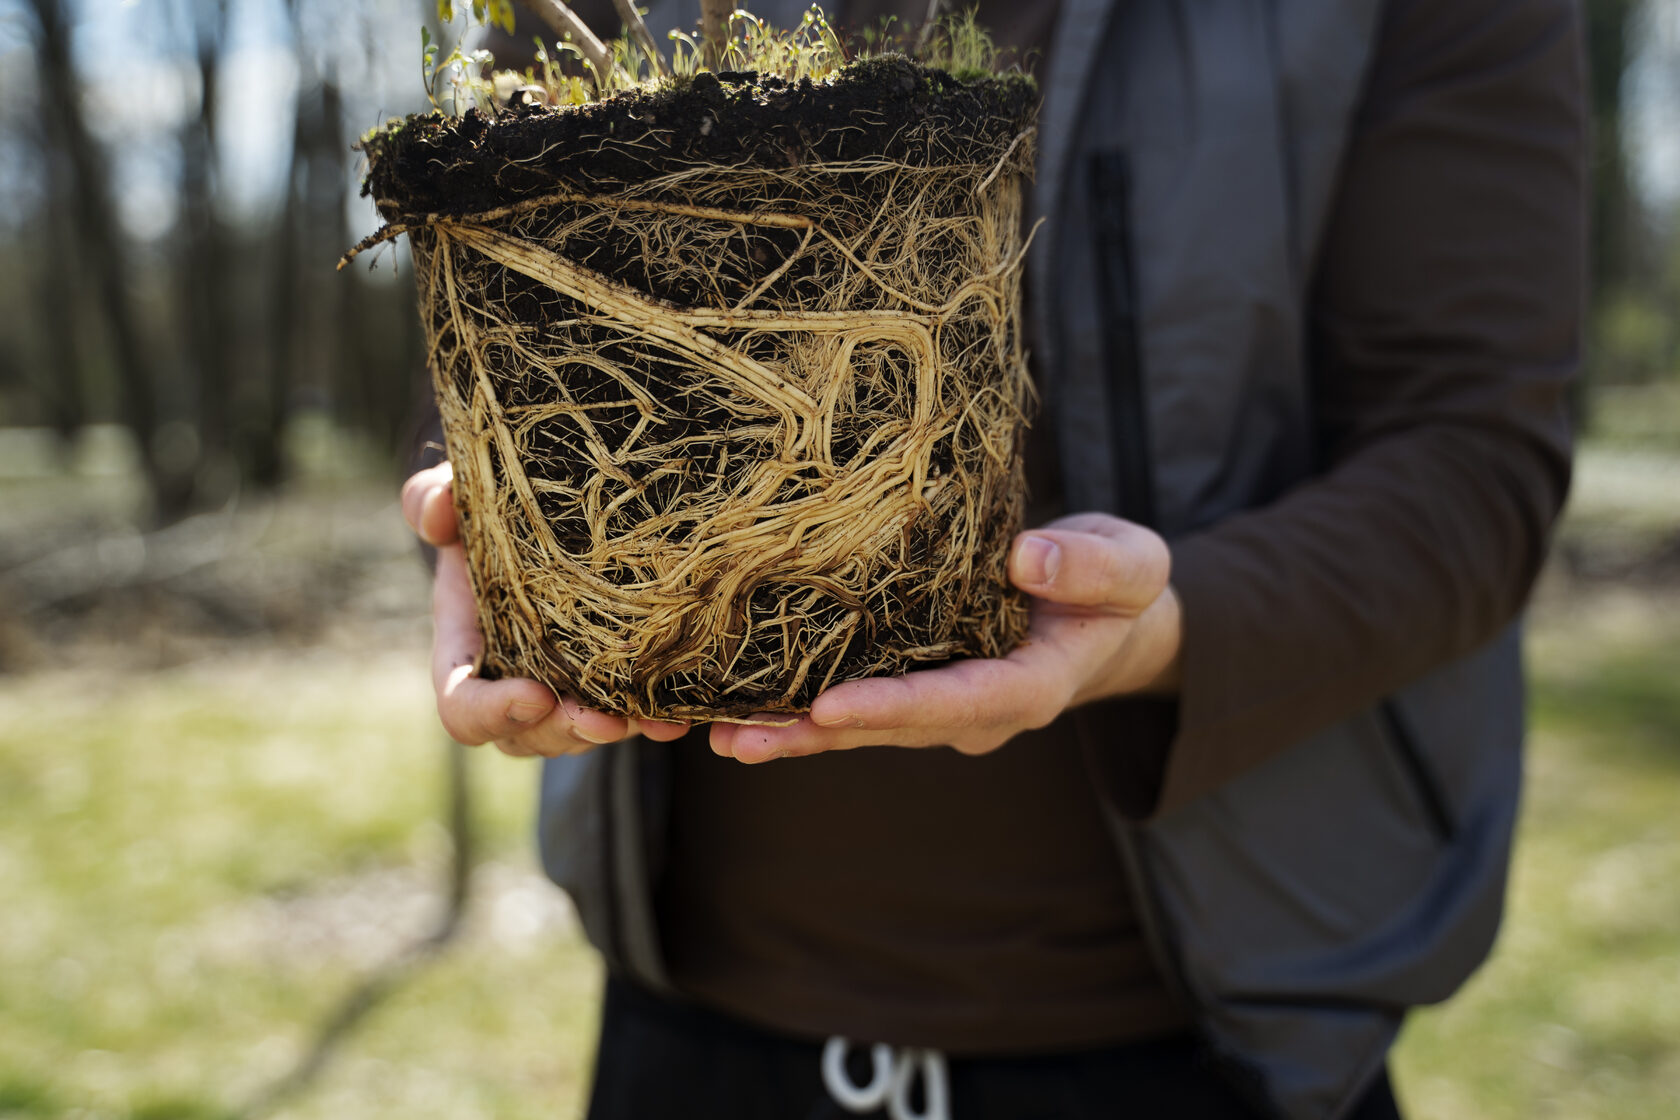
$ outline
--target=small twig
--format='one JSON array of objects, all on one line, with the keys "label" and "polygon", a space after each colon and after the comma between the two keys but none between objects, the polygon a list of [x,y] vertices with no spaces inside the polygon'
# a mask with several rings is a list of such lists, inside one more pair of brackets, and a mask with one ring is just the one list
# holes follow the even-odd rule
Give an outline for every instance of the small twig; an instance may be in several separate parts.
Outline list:
[{"label": "small twig", "polygon": [[1036,136],[1036,128],[1027,128],[1016,135],[1001,157],[996,162],[991,170],[976,188],[976,194],[985,191],[1003,171],[1018,148],[1024,143],[1030,144]]}]

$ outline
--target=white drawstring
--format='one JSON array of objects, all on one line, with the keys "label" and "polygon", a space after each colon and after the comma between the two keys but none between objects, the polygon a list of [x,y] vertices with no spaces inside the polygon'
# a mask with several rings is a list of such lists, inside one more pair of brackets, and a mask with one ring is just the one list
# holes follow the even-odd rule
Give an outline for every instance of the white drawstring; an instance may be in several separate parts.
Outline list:
[{"label": "white drawstring", "polygon": [[[861,1088],[852,1082],[846,1068],[846,1057],[851,1044],[845,1037],[833,1036],[825,1045],[821,1062],[824,1085],[833,1099],[849,1112],[862,1115],[885,1106],[890,1120],[950,1120],[947,1072],[943,1055],[937,1050],[906,1047],[897,1050],[884,1044],[874,1044],[870,1050],[872,1069],[869,1083]],[[910,1093],[918,1068],[922,1076],[924,1107],[920,1114],[911,1110]]]}]

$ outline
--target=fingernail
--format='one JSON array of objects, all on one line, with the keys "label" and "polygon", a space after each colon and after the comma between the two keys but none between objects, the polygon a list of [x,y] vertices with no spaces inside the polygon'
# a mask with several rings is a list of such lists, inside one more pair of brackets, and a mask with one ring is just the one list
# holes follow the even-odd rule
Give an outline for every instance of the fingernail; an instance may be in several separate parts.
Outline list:
[{"label": "fingernail", "polygon": [[849,713],[843,712],[836,715],[829,715],[819,718],[812,714],[813,722],[820,726],[829,728],[861,726],[861,721]]},{"label": "fingernail", "polygon": [[528,701],[517,701],[508,706],[505,713],[507,718],[517,723],[528,723],[536,721],[544,716],[551,710],[551,706]]},{"label": "fingernail", "polygon": [[1046,585],[1052,582],[1059,569],[1061,558],[1060,548],[1053,542],[1043,537],[1027,536],[1018,547],[1018,567],[1023,582],[1038,585]]},{"label": "fingernail", "polygon": [[600,737],[585,730],[580,726],[573,725],[572,732],[574,737],[595,745],[600,745],[615,741],[610,737]]}]

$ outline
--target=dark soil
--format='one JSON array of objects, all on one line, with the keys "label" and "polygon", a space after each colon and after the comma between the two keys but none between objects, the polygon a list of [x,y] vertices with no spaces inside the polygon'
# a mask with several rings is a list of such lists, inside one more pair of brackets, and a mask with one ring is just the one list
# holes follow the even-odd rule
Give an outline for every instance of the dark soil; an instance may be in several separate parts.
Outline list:
[{"label": "dark soil", "polygon": [[[793,83],[749,73],[701,74],[686,84],[628,93],[582,107],[513,109],[491,120],[473,110],[457,120],[435,114],[413,117],[366,140],[370,171],[366,187],[389,222],[430,214],[458,215],[487,210],[563,188],[599,194],[695,164],[771,167],[879,156],[919,164],[938,161],[939,153],[927,151],[930,135],[957,150],[1007,141],[1030,122],[1040,95],[1031,79],[1019,73],[966,82],[895,54],[853,62],[831,81]],[[916,127],[937,120],[942,128]]]}]

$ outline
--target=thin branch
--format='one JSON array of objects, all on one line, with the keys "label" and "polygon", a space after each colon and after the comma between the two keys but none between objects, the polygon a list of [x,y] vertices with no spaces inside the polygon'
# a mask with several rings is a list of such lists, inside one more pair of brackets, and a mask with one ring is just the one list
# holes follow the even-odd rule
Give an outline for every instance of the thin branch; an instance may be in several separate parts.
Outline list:
[{"label": "thin branch", "polygon": [[652,34],[647,26],[633,0],[614,0],[614,5],[624,26],[641,46],[650,59],[656,74],[665,74],[668,68]]},{"label": "thin branch", "polygon": [[942,0],[929,0],[926,13],[916,34],[914,49],[916,57],[922,57],[922,53],[926,48],[937,25],[940,11],[943,5]]},{"label": "thin branch", "polygon": [[526,7],[543,20],[556,35],[572,41],[594,69],[597,84],[604,83],[613,66],[611,52],[568,5],[559,0],[522,0]]}]

